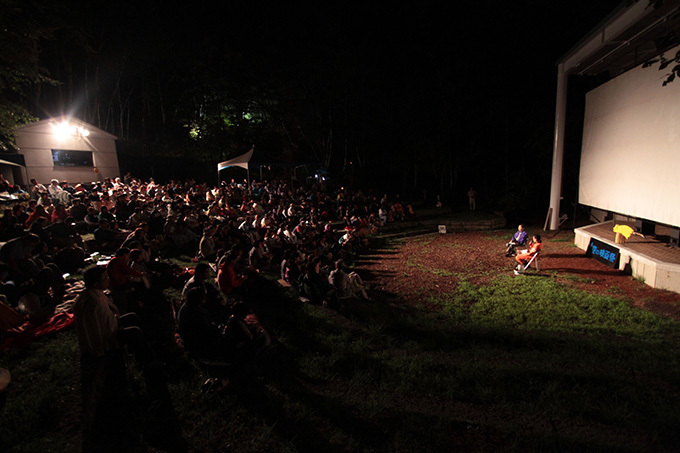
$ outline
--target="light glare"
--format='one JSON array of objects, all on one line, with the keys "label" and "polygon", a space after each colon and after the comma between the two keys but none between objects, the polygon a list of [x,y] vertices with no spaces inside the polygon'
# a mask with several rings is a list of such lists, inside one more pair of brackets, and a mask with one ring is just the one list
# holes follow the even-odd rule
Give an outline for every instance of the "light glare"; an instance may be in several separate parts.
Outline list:
[{"label": "light glare", "polygon": [[60,139],[65,139],[71,136],[78,138],[83,137],[87,137],[90,135],[90,131],[82,126],[78,126],[72,125],[67,121],[60,122],[62,123],[53,124],[54,132],[56,136]]}]

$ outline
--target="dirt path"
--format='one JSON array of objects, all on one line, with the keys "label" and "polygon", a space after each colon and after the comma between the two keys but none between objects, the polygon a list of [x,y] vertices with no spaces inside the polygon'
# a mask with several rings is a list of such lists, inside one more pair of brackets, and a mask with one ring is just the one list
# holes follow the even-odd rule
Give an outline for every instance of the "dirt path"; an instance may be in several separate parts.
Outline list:
[{"label": "dirt path", "polygon": [[[504,257],[504,245],[510,235],[504,231],[468,232],[442,235],[432,234],[399,240],[388,248],[376,251],[373,255],[363,256],[357,264],[370,282],[376,285],[375,289],[411,304],[423,304],[429,296],[453,291],[461,280],[466,279],[473,284],[481,285],[502,273],[511,274],[515,263],[513,258]],[[664,290],[655,289],[632,277],[585,256],[583,251],[573,245],[573,234],[561,232],[556,237],[544,237],[544,247],[539,264],[539,273],[583,290],[600,294],[604,293],[627,300],[632,304],[660,314],[680,320],[680,294]]]}]

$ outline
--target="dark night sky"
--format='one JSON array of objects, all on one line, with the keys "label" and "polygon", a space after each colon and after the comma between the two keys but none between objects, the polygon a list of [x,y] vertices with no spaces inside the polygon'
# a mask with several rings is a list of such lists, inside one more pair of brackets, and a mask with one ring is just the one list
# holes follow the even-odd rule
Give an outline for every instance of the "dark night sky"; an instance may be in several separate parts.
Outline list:
[{"label": "dark night sky", "polygon": [[90,22],[94,10],[102,22],[90,24],[95,33],[103,37],[104,49],[113,58],[124,54],[133,64],[162,66],[169,72],[191,64],[196,58],[218,69],[234,55],[238,55],[243,66],[239,68],[248,77],[315,78],[342,77],[372,102],[387,101],[399,91],[407,98],[410,92],[427,99],[444,91],[456,96],[486,96],[485,90],[501,101],[497,93],[502,92],[516,102],[521,99],[531,102],[550,94],[557,59],[617,6],[621,1],[568,0],[504,2],[483,0],[452,3],[427,1],[397,2],[386,6],[377,2],[333,2],[290,5],[285,2],[233,2],[212,7],[188,3],[178,7],[143,2],[88,6],[68,9],[82,15],[84,22]]},{"label": "dark night sky", "polygon": [[339,70],[344,71],[354,83],[366,83],[380,95],[380,86],[391,80],[407,83],[406,89],[419,89],[418,78],[428,80],[432,73],[446,74],[451,87],[460,82],[463,87],[488,88],[493,85],[531,95],[532,88],[552,82],[556,60],[617,6],[621,1],[558,0],[509,2],[489,1],[468,1],[454,5],[431,1],[395,3],[388,6],[373,3],[334,2],[309,6],[292,6],[282,2],[238,2],[213,8],[193,5],[178,7],[137,5],[133,9],[113,5],[103,24],[111,46],[126,52],[133,47],[155,62],[165,58],[177,64],[185,63],[176,56],[208,58],[218,66],[225,56],[235,53],[240,55],[253,76],[308,77],[329,77]]},{"label": "dark night sky", "polygon": [[457,146],[470,160],[462,163],[471,169],[498,159],[497,149],[504,148],[511,153],[540,150],[541,168],[550,171],[557,60],[619,5],[620,1],[569,0],[504,2],[497,1],[437,2],[428,1],[396,2],[386,5],[376,2],[333,2],[291,5],[286,2],[232,2],[215,6],[133,3],[89,4],[67,10],[81,15],[83,24],[102,39],[100,53],[112,62],[125,57],[126,66],[139,72],[156,71],[169,80],[192,69],[268,85],[273,80],[289,84],[320,86],[342,102],[353,122],[353,140],[371,151],[368,156],[378,162],[421,149]]}]

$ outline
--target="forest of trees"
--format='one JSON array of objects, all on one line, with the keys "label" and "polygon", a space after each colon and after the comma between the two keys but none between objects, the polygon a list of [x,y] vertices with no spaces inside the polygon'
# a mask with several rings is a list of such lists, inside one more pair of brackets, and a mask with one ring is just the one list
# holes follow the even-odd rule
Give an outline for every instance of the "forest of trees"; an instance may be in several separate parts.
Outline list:
[{"label": "forest of trees", "polygon": [[[434,1],[390,7],[364,6],[360,12],[341,4],[320,10],[254,2],[232,2],[215,9],[205,6],[172,7],[141,2],[107,3],[48,0],[0,0],[0,145],[5,152],[13,151],[13,128],[33,119],[72,115],[117,136],[121,167],[143,177],[166,178],[184,176],[214,182],[216,163],[245,152],[254,143],[257,151],[275,160],[316,163],[337,180],[418,198],[440,196],[449,203],[463,202],[468,188],[473,185],[490,207],[507,209],[534,203],[547,203],[545,192],[550,176],[554,106],[554,61],[590,26],[583,23],[567,36],[552,33],[549,42],[538,42],[535,37],[548,33],[555,24],[533,21],[526,13],[536,5],[519,8],[500,7],[493,15],[480,6],[461,6],[456,17],[449,16]],[[590,24],[602,19],[595,14]]]}]

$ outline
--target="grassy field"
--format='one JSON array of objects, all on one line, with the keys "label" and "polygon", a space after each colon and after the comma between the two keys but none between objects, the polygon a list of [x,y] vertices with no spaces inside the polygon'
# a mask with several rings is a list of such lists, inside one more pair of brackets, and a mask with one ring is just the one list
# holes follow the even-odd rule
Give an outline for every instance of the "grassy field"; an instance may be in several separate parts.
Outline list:
[{"label": "grassy field", "polygon": [[[166,346],[163,359],[169,364],[171,405],[162,415],[145,397],[144,385],[132,362],[126,387],[129,409],[125,434],[116,433],[103,445],[113,451],[162,451],[167,450],[255,452],[340,451],[365,452],[490,451],[680,451],[680,323],[631,306],[612,295],[593,295],[574,290],[548,279],[536,279],[529,294],[525,278],[498,278],[482,288],[463,281],[454,292],[424,301],[422,308],[381,301],[349,301],[339,313],[322,307],[301,304],[290,290],[278,286],[273,275],[265,275],[253,291],[256,312],[276,343],[274,353],[232,377],[227,390],[214,393],[201,392],[207,371],[188,359],[178,347]],[[0,366],[10,369],[13,379],[0,414],[0,452],[77,451],[81,449],[80,371],[75,333],[72,329],[0,356]]]}]

